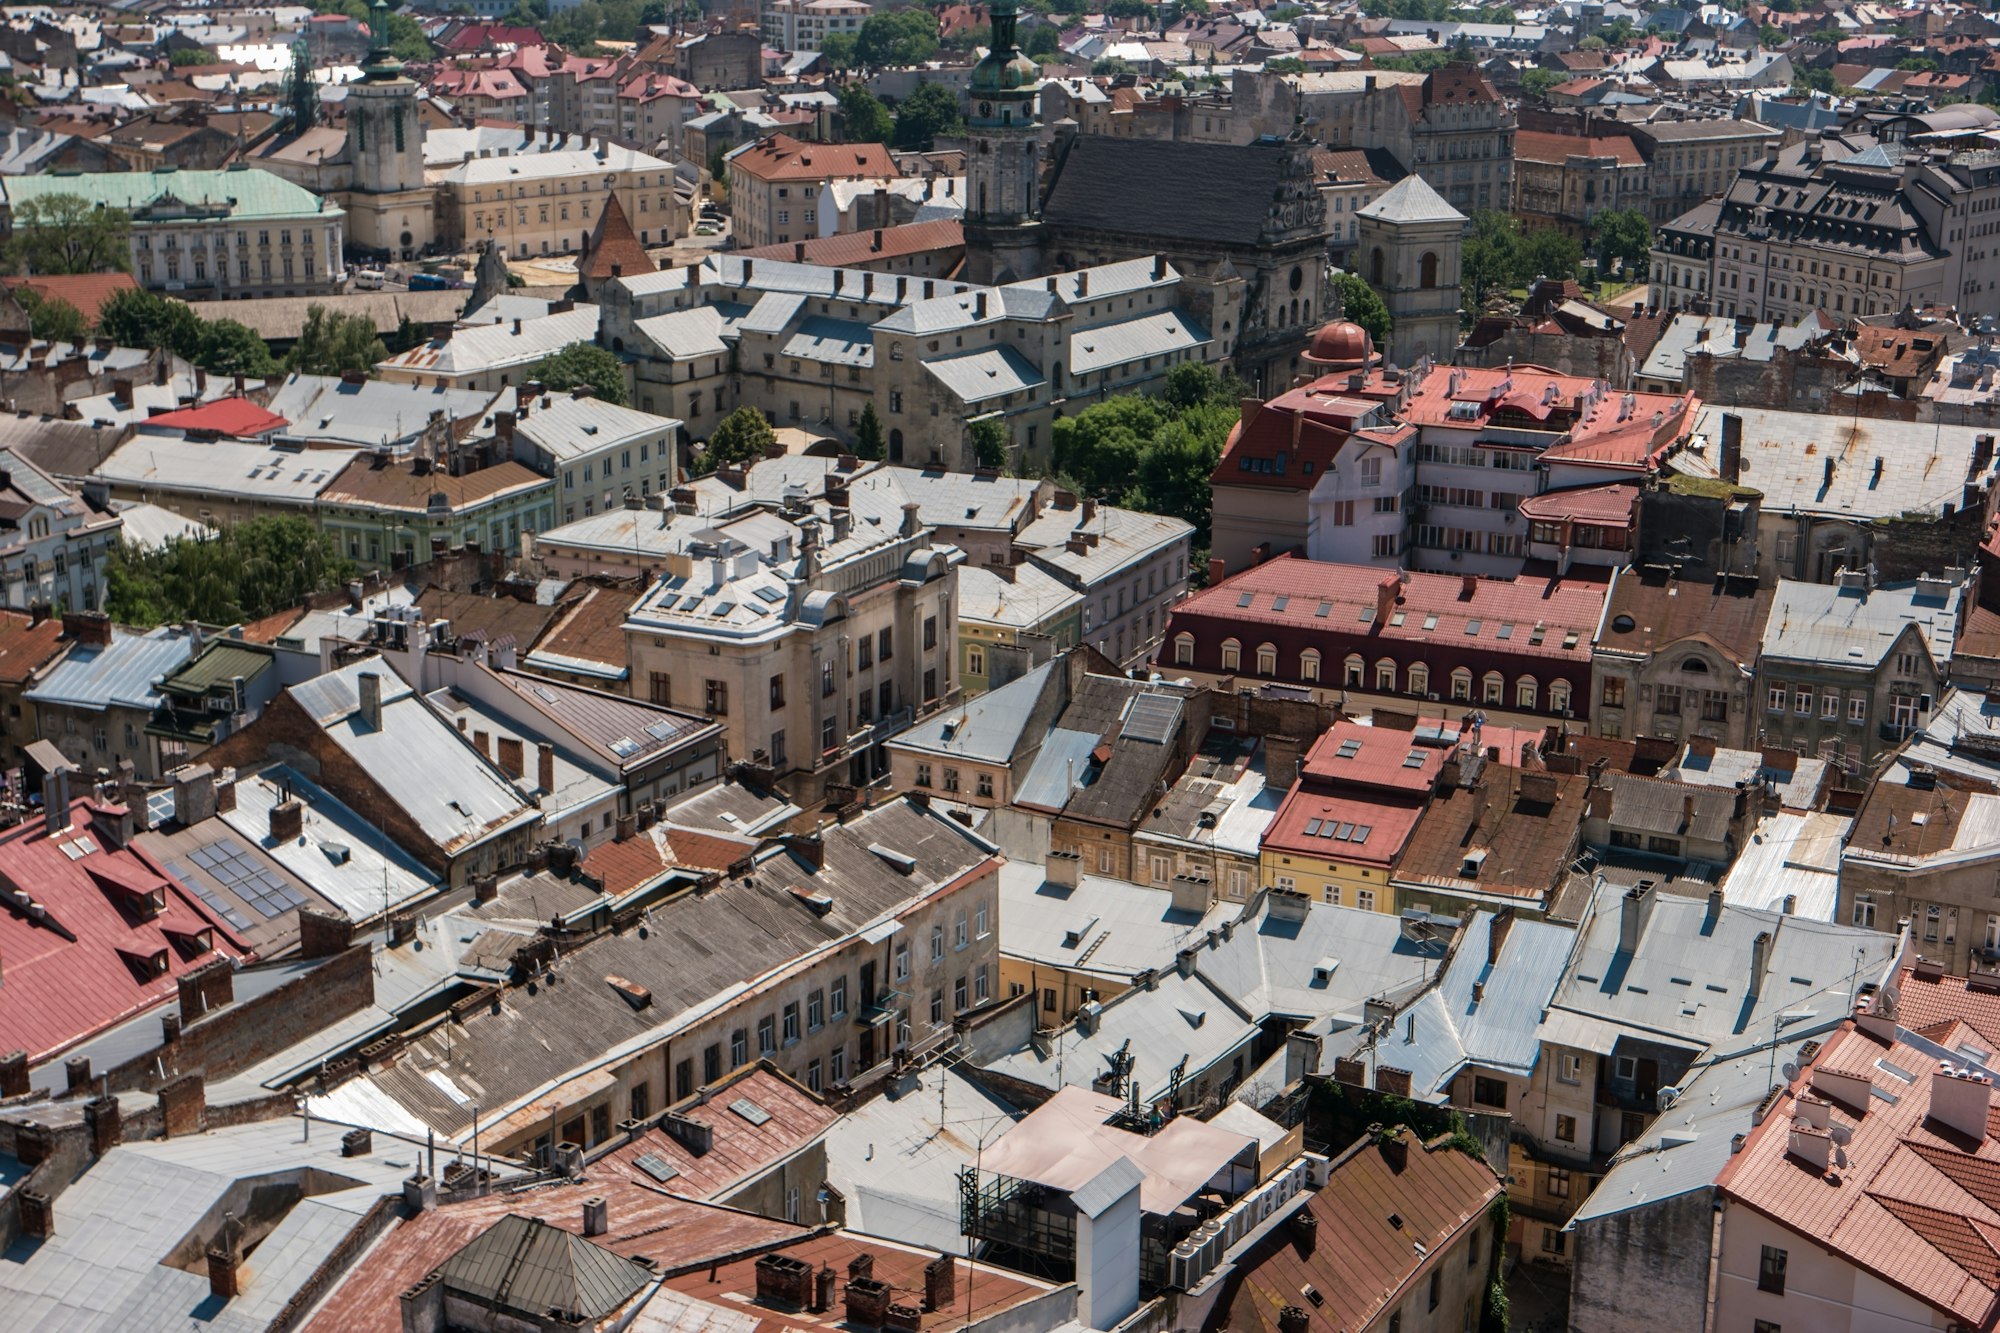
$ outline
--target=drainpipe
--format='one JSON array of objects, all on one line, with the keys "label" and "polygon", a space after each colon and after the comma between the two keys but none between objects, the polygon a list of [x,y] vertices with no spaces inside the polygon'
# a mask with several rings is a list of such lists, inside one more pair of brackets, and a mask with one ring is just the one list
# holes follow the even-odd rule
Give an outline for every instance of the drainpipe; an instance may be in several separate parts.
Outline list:
[{"label": "drainpipe", "polygon": [[1711,1240],[1707,1274],[1703,1333],[1714,1333],[1719,1281],[1719,1269],[1725,1199],[1718,1194],[1712,1205]]}]

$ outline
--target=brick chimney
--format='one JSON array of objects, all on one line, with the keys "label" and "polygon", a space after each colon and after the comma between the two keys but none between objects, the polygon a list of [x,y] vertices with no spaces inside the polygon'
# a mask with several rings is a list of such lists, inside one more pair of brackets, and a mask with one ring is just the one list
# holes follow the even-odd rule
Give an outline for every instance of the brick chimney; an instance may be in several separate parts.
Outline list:
[{"label": "brick chimney", "polygon": [[0,1057],[0,1098],[9,1098],[25,1096],[31,1091],[31,1084],[27,1053],[23,1050],[14,1050]]},{"label": "brick chimney", "polygon": [[941,1253],[925,1266],[924,1310],[935,1311],[950,1309],[954,1305],[956,1290],[956,1261],[954,1256],[948,1253]]},{"label": "brick chimney", "polygon": [[157,1095],[164,1137],[170,1138],[202,1133],[206,1127],[205,1079],[201,1073],[191,1073],[170,1081],[159,1089]]},{"label": "brick chimney", "polygon": [[242,1227],[233,1213],[227,1213],[215,1239],[206,1249],[207,1268],[211,1293],[214,1298],[225,1301],[232,1299],[239,1294],[238,1274],[242,1258]]},{"label": "brick chimney", "polygon": [[854,1327],[873,1328],[881,1327],[887,1316],[892,1290],[888,1283],[866,1276],[850,1278],[844,1289],[845,1320]]},{"label": "brick chimney", "polygon": [[1304,745],[1302,738],[1286,735],[1267,735],[1264,740],[1265,756],[1265,780],[1267,789],[1274,792],[1287,792],[1298,779]]},{"label": "brick chimney", "polygon": [[555,747],[551,744],[544,742],[538,744],[537,786],[545,793],[553,793],[555,782]]},{"label": "brick chimney", "polygon": [[382,701],[381,694],[381,677],[379,672],[361,672],[358,677],[359,709],[364,720],[371,730],[380,730]]},{"label": "brick chimney", "polygon": [[295,798],[289,798],[271,807],[269,818],[269,835],[274,844],[296,841],[303,833],[303,804]]},{"label": "brick chimney", "polygon": [[1393,1172],[1399,1173],[1406,1167],[1409,1150],[1409,1132],[1401,1125],[1377,1136],[1378,1147],[1383,1157]]},{"label": "brick chimney", "polygon": [[337,909],[325,910],[306,906],[299,909],[300,955],[303,959],[323,958],[343,952],[353,944],[353,921]]},{"label": "brick chimney", "polygon": [[519,738],[503,736],[498,739],[498,766],[511,778],[520,779],[524,777],[524,744]]}]

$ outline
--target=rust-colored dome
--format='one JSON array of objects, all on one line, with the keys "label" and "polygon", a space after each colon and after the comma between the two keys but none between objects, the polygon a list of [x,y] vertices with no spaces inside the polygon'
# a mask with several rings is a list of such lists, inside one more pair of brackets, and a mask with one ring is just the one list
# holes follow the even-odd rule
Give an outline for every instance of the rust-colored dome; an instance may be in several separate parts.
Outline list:
[{"label": "rust-colored dome", "polygon": [[1375,355],[1371,337],[1364,328],[1351,321],[1341,320],[1326,324],[1316,333],[1304,357],[1307,362],[1335,369],[1363,369],[1372,364]]}]

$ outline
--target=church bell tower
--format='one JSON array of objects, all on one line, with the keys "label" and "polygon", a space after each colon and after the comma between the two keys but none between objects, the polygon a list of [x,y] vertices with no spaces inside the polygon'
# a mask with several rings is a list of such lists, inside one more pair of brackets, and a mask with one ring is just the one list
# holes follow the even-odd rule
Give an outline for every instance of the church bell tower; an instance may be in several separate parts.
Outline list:
[{"label": "church bell tower", "polygon": [[966,234],[969,278],[986,284],[1037,277],[1040,266],[1040,125],[1038,117],[1040,67],[1021,52],[1016,39],[1018,0],[991,0],[992,45],[971,74],[967,96],[966,138],[968,143]]}]

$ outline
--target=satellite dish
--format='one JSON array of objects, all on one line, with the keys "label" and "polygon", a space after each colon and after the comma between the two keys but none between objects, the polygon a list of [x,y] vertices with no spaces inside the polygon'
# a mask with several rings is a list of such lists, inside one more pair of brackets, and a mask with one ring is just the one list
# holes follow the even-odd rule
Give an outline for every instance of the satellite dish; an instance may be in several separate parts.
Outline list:
[{"label": "satellite dish", "polygon": [[1848,1160],[1843,1148],[1836,1147],[1834,1155],[1834,1163],[1837,1168],[1844,1169],[1848,1166]]},{"label": "satellite dish", "polygon": [[1843,1147],[1851,1141],[1853,1131],[1843,1126],[1834,1126],[1829,1129],[1829,1136],[1832,1142],[1837,1146]]},{"label": "satellite dish", "polygon": [[1681,1094],[1681,1090],[1676,1086],[1667,1086],[1657,1090],[1656,1097],[1658,1109],[1663,1111],[1670,1108]]},{"label": "satellite dish", "polygon": [[1800,1070],[1796,1062],[1787,1062],[1782,1068],[1783,1076],[1788,1083],[1794,1081],[1799,1077]]}]

